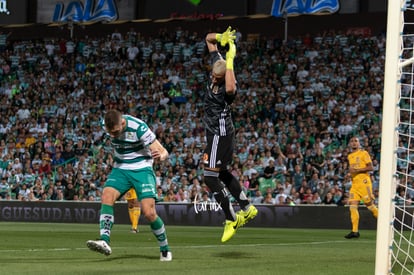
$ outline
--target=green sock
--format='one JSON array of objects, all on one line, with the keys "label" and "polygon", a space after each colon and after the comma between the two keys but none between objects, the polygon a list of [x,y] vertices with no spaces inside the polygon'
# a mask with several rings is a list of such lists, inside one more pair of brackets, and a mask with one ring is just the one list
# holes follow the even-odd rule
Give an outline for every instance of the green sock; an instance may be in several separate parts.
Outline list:
[{"label": "green sock", "polygon": [[110,241],[110,235],[112,227],[114,223],[114,214],[113,216],[114,211],[113,206],[102,204],[101,208],[100,219],[100,239],[105,240],[109,245]]},{"label": "green sock", "polygon": [[150,226],[155,237],[157,238],[159,246],[160,246],[160,251],[168,251],[170,250],[168,244],[167,236],[163,221],[162,220],[160,217],[157,217],[157,219],[151,223],[150,222]]}]

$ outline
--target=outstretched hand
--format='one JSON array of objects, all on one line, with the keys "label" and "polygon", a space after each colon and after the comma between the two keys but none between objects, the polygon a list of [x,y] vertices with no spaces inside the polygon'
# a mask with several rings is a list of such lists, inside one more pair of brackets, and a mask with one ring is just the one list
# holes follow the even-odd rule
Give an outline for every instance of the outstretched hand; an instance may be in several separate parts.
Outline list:
[{"label": "outstretched hand", "polygon": [[221,34],[220,40],[219,41],[222,47],[223,45],[223,48],[226,44],[233,43],[236,38],[236,30],[232,30],[230,25],[225,32]]}]

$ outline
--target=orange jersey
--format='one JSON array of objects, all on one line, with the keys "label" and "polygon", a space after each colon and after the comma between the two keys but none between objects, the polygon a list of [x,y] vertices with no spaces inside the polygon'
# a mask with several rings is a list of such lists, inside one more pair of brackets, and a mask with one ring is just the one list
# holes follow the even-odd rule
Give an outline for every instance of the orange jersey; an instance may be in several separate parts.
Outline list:
[{"label": "orange jersey", "polygon": [[[353,152],[348,155],[349,167],[357,169],[361,169],[367,167],[367,164],[371,163],[372,161],[370,156],[367,151],[363,150],[359,150],[354,152]],[[368,182],[371,183],[369,172],[365,172],[367,173],[360,173],[352,177],[352,183],[355,184],[364,183],[364,184]]]},{"label": "orange jersey", "polygon": [[[372,185],[369,172],[364,173],[360,173],[352,177],[352,186],[350,192],[350,200],[362,200],[366,202],[370,201],[373,197],[372,192]],[[367,151],[363,150],[360,150],[353,152],[348,155],[349,166],[352,168],[359,169],[367,167],[367,164],[372,163],[371,158]]]}]

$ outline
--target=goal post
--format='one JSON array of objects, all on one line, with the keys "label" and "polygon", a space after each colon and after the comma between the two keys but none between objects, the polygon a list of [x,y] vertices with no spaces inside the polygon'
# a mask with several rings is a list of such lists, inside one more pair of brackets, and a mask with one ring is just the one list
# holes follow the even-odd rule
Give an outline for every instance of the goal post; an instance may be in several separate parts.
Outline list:
[{"label": "goal post", "polygon": [[402,23],[401,15],[401,6],[395,5],[395,1],[388,1],[387,23],[386,54],[384,80],[383,105],[383,114],[387,114],[382,117],[381,151],[379,197],[378,204],[379,209],[377,225],[375,275],[389,274],[391,263],[390,265],[391,254],[390,248],[392,245],[392,226],[393,212],[392,201],[393,187],[395,163],[396,134],[397,112],[396,106],[398,101],[397,94],[399,90],[399,72],[398,63],[401,44],[396,42],[401,40],[400,36]]},{"label": "goal post", "polygon": [[[382,122],[380,172],[379,197],[379,211],[377,225],[375,275],[396,274],[414,274],[413,259],[414,255],[413,238],[412,210],[408,207],[409,203],[401,197],[402,205],[396,206],[395,201],[397,187],[408,189],[407,178],[413,177],[409,174],[409,169],[400,172],[397,168],[398,157],[397,150],[401,150],[410,155],[410,145],[414,140],[414,125],[411,121],[414,110],[410,104],[414,100],[413,93],[414,88],[413,57],[413,45],[414,39],[407,37],[414,37],[414,33],[408,34],[406,28],[405,15],[409,9],[407,0],[388,0],[386,44]],[[409,94],[405,100],[409,102],[410,107],[405,110],[401,109],[402,86],[401,81],[404,70],[409,70],[410,83],[405,87]],[[407,140],[407,148],[399,148],[399,140]],[[407,56],[408,46],[404,45],[405,41],[409,42],[409,59]],[[408,168],[411,164],[410,160],[400,159],[408,162]],[[403,132],[401,128],[408,129],[408,133]],[[397,211],[402,219],[396,218]],[[410,119],[404,122],[402,117]]]}]

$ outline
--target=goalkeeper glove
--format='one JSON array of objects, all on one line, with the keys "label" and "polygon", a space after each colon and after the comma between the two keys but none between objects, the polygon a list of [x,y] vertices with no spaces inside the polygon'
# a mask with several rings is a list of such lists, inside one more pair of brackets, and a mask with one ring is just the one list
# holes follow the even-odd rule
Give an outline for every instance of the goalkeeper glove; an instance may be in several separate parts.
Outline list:
[{"label": "goalkeeper glove", "polygon": [[223,47],[227,44],[234,41],[236,39],[236,35],[235,34],[236,30],[231,30],[231,26],[229,26],[225,32],[221,34],[219,33],[216,34],[216,39]]},{"label": "goalkeeper glove", "polygon": [[229,49],[226,53],[226,69],[234,70],[233,69],[233,62],[236,55],[236,47],[233,41],[232,41],[230,42],[229,43]]}]

